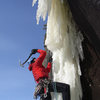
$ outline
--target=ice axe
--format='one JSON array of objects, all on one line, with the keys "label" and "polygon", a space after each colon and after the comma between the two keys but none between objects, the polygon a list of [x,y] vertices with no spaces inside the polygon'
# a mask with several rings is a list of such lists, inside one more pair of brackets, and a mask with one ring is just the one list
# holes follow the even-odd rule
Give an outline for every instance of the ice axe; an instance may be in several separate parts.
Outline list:
[{"label": "ice axe", "polygon": [[38,49],[32,49],[30,54],[28,58],[27,57],[26,61],[24,61],[21,65],[21,61],[19,61],[20,66],[23,67],[24,67],[24,65],[29,59],[32,55],[33,54],[35,54],[36,53]]},{"label": "ice axe", "polygon": [[29,56],[26,60],[26,62],[25,60],[22,64],[20,60],[19,62],[20,66],[23,67],[24,67],[24,65],[29,59],[32,55],[32,54],[31,52]]}]

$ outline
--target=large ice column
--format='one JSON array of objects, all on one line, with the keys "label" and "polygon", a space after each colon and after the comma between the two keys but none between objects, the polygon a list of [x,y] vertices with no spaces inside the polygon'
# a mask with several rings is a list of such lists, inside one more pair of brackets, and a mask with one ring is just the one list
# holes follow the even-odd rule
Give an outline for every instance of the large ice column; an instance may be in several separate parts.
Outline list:
[{"label": "large ice column", "polygon": [[[48,11],[47,31],[47,35],[45,43],[46,44],[48,49],[52,52],[53,56],[53,77],[54,79],[52,80],[56,81],[66,83],[70,85],[71,91],[71,100],[81,100],[82,96],[82,93],[80,81],[80,77],[81,73],[79,63],[79,55],[82,60],[83,58],[83,53],[81,43],[83,39],[82,35],[81,34],[77,29],[75,23],[73,19],[67,2],[64,1],[66,0],[42,0],[44,1],[41,0],[42,4],[42,6],[46,4],[48,5],[49,3],[49,7],[46,6],[46,11],[45,8],[39,10],[39,5],[38,7],[38,11],[36,12],[43,12]],[[39,20],[39,18],[41,15],[45,19],[45,13],[44,16],[44,17],[42,15],[43,15],[43,13],[40,13],[39,17],[38,14],[37,13],[37,17]],[[62,100],[61,96],[60,95],[59,100]]]},{"label": "large ice column", "polygon": [[[47,35],[45,44],[46,44],[48,49],[52,51],[53,55],[53,71],[54,81],[62,82],[65,83],[70,84],[71,90],[71,100],[80,100],[81,96],[82,98],[82,93],[80,81],[80,77],[81,73],[79,65],[79,54],[82,59],[83,59],[82,53],[83,55],[81,44],[82,39],[82,35],[77,31],[76,26],[74,22],[70,11],[68,6],[67,2],[63,2],[63,3],[59,0],[52,0],[51,8],[50,12],[48,16],[47,29]],[[61,100],[61,99],[62,98],[58,99]]]}]

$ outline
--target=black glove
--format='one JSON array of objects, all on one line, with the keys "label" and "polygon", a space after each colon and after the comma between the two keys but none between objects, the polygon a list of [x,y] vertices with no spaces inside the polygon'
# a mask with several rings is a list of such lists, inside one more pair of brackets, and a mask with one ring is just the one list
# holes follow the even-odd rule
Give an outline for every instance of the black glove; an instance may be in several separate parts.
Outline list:
[{"label": "black glove", "polygon": [[38,49],[32,49],[31,52],[31,54],[35,54],[36,53]]},{"label": "black glove", "polygon": [[52,56],[50,56],[48,62],[52,62]]}]

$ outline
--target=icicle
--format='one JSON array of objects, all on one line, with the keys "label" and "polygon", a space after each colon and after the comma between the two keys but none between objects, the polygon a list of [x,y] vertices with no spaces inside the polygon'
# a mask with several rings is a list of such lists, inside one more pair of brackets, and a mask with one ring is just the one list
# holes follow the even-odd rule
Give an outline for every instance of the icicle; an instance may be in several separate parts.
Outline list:
[{"label": "icicle", "polygon": [[[51,7],[51,1],[53,0],[38,0],[38,6],[36,18],[37,20],[37,24],[39,24],[40,16],[43,20],[44,21],[45,21],[47,13],[49,14]],[[34,6],[34,4],[35,4],[37,0],[33,0],[32,6]]]},{"label": "icicle", "polygon": [[37,0],[33,0],[32,4],[32,8],[33,7]]}]

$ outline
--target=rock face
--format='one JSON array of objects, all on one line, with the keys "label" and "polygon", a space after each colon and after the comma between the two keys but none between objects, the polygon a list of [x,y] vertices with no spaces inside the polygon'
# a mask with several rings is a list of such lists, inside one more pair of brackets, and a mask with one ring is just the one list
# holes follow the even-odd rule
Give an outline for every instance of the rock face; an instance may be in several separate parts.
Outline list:
[{"label": "rock face", "polygon": [[100,0],[68,0],[73,17],[79,28],[82,32],[84,36],[84,40],[83,45],[85,59],[81,62],[80,61],[81,66],[82,74],[81,80],[83,89],[83,100],[99,100],[100,98]]},{"label": "rock face", "polygon": [[100,96],[100,60],[99,56],[100,56],[97,52],[96,53],[93,47],[91,45],[86,39],[83,43],[83,46],[85,58],[83,61],[83,62],[80,63],[81,65],[82,76],[81,79],[83,90],[83,100],[99,100]]}]

